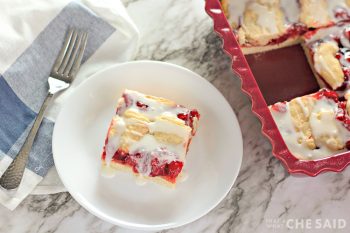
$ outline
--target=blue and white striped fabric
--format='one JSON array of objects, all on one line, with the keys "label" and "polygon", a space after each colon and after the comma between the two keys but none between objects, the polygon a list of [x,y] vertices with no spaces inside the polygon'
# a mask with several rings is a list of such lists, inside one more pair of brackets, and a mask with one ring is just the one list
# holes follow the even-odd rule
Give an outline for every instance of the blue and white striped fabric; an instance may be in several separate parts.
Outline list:
[{"label": "blue and white striped fabric", "polygon": [[54,165],[52,156],[51,143],[55,117],[66,96],[87,77],[97,71],[108,66],[131,58],[135,52],[138,38],[138,32],[119,1],[113,0],[86,1],[50,0],[12,0],[2,4],[0,11],[2,25],[0,29],[0,161],[0,175],[4,172],[21,147],[39,110],[48,90],[47,80],[52,66],[62,45],[66,32],[68,28],[75,27],[88,32],[89,36],[87,45],[83,59],[84,64],[71,88],[56,99],[47,114],[46,118],[43,122],[34,143],[21,185],[15,193],[0,189],[0,203],[13,210],[40,182]]}]

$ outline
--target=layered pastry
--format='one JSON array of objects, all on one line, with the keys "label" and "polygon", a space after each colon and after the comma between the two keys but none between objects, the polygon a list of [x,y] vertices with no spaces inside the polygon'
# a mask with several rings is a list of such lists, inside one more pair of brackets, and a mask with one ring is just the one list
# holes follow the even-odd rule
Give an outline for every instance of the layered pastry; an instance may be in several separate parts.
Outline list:
[{"label": "layered pastry", "polygon": [[350,0],[299,0],[300,4],[300,14],[299,19],[301,23],[305,24],[309,28],[318,28],[328,26],[341,21],[350,19],[350,13],[349,9],[350,5]]},{"label": "layered pastry", "polygon": [[340,101],[336,93],[322,88],[319,92],[312,94],[296,98],[288,102],[280,102],[270,106],[269,109],[286,144],[291,153],[300,160],[313,160],[323,158],[346,151],[349,145],[350,135],[350,121],[349,112],[350,108],[345,101]]},{"label": "layered pastry", "polygon": [[265,51],[299,43],[300,35],[307,31],[307,27],[299,22],[299,7],[296,0],[241,0],[222,0],[222,5],[225,13],[235,33],[244,53],[247,54]]},{"label": "layered pastry", "polygon": [[343,22],[330,27],[322,28],[309,32],[304,35],[304,40],[303,47],[306,53],[308,60],[320,86],[329,88],[337,91],[340,96],[344,96],[346,91],[349,89],[350,61],[350,24]]},{"label": "layered pastry", "polygon": [[143,94],[135,91],[125,90],[122,96],[118,101],[116,113],[110,124],[102,154],[102,164],[103,172],[114,175],[117,170],[129,171],[141,179],[149,179],[165,185],[174,187],[181,174],[192,137],[195,135],[198,121],[200,116],[197,110],[190,110],[170,100],[158,97]]},{"label": "layered pastry", "polygon": [[316,28],[325,27],[336,23],[342,21],[350,19],[350,0],[221,0],[223,9],[245,54],[260,52],[292,45],[300,42],[300,36],[309,30]]}]

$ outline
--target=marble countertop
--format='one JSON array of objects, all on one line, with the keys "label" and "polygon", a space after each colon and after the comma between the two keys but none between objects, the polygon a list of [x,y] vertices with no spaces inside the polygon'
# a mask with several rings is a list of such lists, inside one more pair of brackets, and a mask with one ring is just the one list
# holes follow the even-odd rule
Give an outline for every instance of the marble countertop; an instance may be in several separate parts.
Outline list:
[{"label": "marble countertop", "polygon": [[[213,210],[201,219],[180,228],[162,231],[168,233],[187,232],[191,233],[232,232],[340,232],[350,232],[350,216],[349,212],[350,200],[350,167],[341,173],[325,173],[314,178],[289,175],[278,160],[272,156],[270,143],[261,133],[261,127],[260,123],[250,110],[251,105],[247,97],[241,92],[239,79],[235,78],[230,69],[230,60],[223,52],[221,48],[221,40],[213,33],[211,20],[204,11],[204,0],[164,0],[160,1],[152,0],[123,0],[131,17],[139,28],[141,32],[141,43],[136,59],[146,59],[166,61],[186,67],[203,76],[219,89],[227,99],[237,115],[242,130],[244,141],[244,153],[242,167],[234,186],[226,198]],[[0,206],[0,232],[12,233],[33,232],[136,232],[111,225],[95,217],[83,208],[67,193],[50,195],[30,196],[16,209],[12,212]]]}]

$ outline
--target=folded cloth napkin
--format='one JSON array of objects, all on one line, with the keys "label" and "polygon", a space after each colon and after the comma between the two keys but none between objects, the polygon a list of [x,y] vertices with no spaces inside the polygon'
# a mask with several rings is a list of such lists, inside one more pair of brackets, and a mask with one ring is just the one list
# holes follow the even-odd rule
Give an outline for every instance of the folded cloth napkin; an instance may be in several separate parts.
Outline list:
[{"label": "folded cloth napkin", "polygon": [[[0,176],[4,172],[20,149],[28,133],[38,111],[48,91],[47,79],[53,64],[62,46],[68,28],[75,27],[88,32],[88,41],[80,71],[70,88],[55,98],[51,106],[48,110],[37,136],[30,155],[21,184],[16,191],[8,191],[0,188],[0,203],[12,210],[28,195],[29,195],[50,171],[49,179],[45,180],[36,193],[46,193],[62,191],[62,187],[55,171],[51,148],[52,135],[54,122],[61,105],[69,94],[83,81],[89,76],[96,72],[113,64],[131,59],[137,49],[138,35],[138,30],[128,16],[122,3],[118,0],[82,0],[78,1],[62,0],[11,0],[1,5],[0,12],[1,25],[0,30],[0,164]],[[57,184],[52,186],[51,181]]]}]

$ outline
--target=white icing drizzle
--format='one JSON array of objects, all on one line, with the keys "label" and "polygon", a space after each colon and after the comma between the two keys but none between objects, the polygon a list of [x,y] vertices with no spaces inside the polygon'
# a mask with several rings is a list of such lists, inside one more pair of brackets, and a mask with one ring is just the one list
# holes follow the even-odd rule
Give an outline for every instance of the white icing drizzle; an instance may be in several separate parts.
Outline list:
[{"label": "white icing drizzle", "polygon": [[[151,162],[154,158],[158,159],[160,165],[174,161],[180,161],[184,162],[184,158],[180,158],[178,154],[172,151],[180,151],[182,148],[176,148],[162,147],[153,137],[149,135],[145,135],[140,141],[135,143],[132,147],[130,151],[132,154],[137,153],[141,153],[142,157],[139,158],[135,157],[134,158],[136,162],[136,167],[140,175],[148,176],[151,172],[152,167],[151,166]],[[184,149],[181,153],[185,153]]]},{"label": "white icing drizzle", "polygon": [[[185,161],[186,149],[187,140],[191,137],[191,127],[182,124],[182,126],[160,118],[160,116],[173,117],[181,124],[183,121],[177,118],[177,113],[189,113],[186,108],[173,104],[164,104],[152,99],[146,97],[142,94],[134,91],[126,90],[124,93],[131,104],[125,109],[120,110],[125,113],[125,110],[137,112],[149,118],[152,122],[146,122],[142,121],[142,124],[147,126],[149,130],[149,134],[143,135],[136,131],[132,131],[133,133],[142,137],[138,142],[130,138],[123,138],[129,140],[126,143],[130,144],[129,149],[129,153],[133,155],[139,153],[143,155],[139,157],[133,156],[133,158],[136,162],[136,168],[140,175],[148,176],[151,172],[151,163],[152,159],[157,158],[160,164],[169,163],[173,161]],[[108,167],[115,153],[119,147],[120,137],[125,130],[127,125],[140,123],[139,120],[132,118],[123,118],[117,115],[113,117],[108,136],[108,142],[105,146],[106,154],[106,158],[105,160]],[[177,135],[184,140],[182,143],[176,145],[158,141],[151,133],[159,132]],[[139,101],[139,102],[148,106],[143,109],[135,104]]]},{"label": "white icing drizzle", "polygon": [[346,29],[346,25],[337,25],[330,27],[317,29],[316,33],[314,33],[311,37],[307,38],[305,38],[305,40],[308,45],[312,45],[312,42],[319,41],[317,40],[328,41],[333,40],[333,37],[339,37],[342,32],[345,27]]},{"label": "white icing drizzle", "polygon": [[183,145],[181,144],[174,146],[176,145],[171,145],[159,142],[151,135],[147,134],[138,141],[134,142],[129,149],[129,153],[133,154],[137,152],[150,152],[152,151],[161,152],[165,149],[161,149],[165,147],[168,152],[169,150],[169,155],[162,153],[163,157],[162,159],[168,160],[169,161],[180,160],[185,159],[180,157],[180,155],[184,153],[185,149]]},{"label": "white icing drizzle", "polygon": [[113,157],[119,146],[120,138],[125,129],[125,123],[123,119],[118,116],[114,116],[112,120],[111,126],[108,137],[108,142],[105,148],[106,153],[106,157],[105,162],[106,160],[107,165],[109,165]]},{"label": "white icing drizzle", "polygon": [[340,37],[341,44],[345,47],[348,48],[350,48],[350,43],[348,38],[342,33]]},{"label": "white icing drizzle", "polygon": [[174,134],[179,136],[183,138],[188,138],[191,132],[191,128],[189,127],[180,127],[177,125],[166,120],[162,120],[160,119],[156,121],[148,124],[148,125],[150,132],[150,133],[159,132],[166,132],[170,134]]},{"label": "white icing drizzle", "polygon": [[266,29],[271,33],[278,33],[278,30],[275,18],[275,16],[274,12],[271,12],[268,7],[254,2],[254,3],[249,4],[249,10],[250,10],[254,11],[257,15],[258,17],[257,22],[261,27]]},{"label": "white icing drizzle", "polygon": [[297,98],[295,99],[301,107],[303,111],[304,115],[308,116],[309,114],[310,116],[309,108],[308,110],[307,106],[305,106],[302,100],[302,98]]},{"label": "white icing drizzle", "polygon": [[299,21],[300,9],[299,5],[297,0],[280,0],[281,9],[282,9],[286,17],[286,20],[290,23],[295,23]]},{"label": "white icing drizzle", "polygon": [[241,24],[241,18],[245,10],[246,5],[249,0],[236,0],[234,1],[230,1],[228,6],[229,18],[229,22],[234,23],[237,25],[237,26]]},{"label": "white icing drizzle", "polygon": [[335,17],[335,10],[341,8],[349,12],[348,8],[349,8],[346,3],[346,0],[328,0],[328,6],[329,14],[334,22],[339,20]]},{"label": "white icing drizzle", "polygon": [[[337,106],[334,102],[333,100],[330,100],[324,97],[320,100],[315,102],[312,112],[310,115],[310,120],[309,120],[312,131],[314,138],[319,138],[324,135],[328,135],[335,136],[339,134],[339,129],[342,127],[339,127],[340,122],[335,118],[335,114],[337,110]],[[322,115],[318,114],[322,113]]]},{"label": "white icing drizzle", "polygon": [[[140,93],[133,91],[127,90],[123,93],[126,93],[132,101],[132,105],[127,109],[140,113],[141,113],[146,116],[151,120],[154,120],[156,117],[164,114],[165,115],[173,117],[176,117],[178,113],[187,111],[185,110],[187,109],[179,106],[171,106],[164,104],[162,104],[153,99],[145,98],[145,96]],[[142,109],[141,109],[136,105],[137,101],[139,101],[144,104],[148,105],[147,111]]]},{"label": "white icing drizzle", "polygon": [[332,40],[331,35],[334,36],[335,36],[339,35],[340,27],[334,26],[335,27],[324,28],[318,29],[311,37],[305,38],[304,37],[305,41],[309,47],[313,46],[313,42],[315,42],[321,39],[323,40],[321,41],[327,41]]},{"label": "white icing drizzle", "polygon": [[[274,18],[273,13],[268,11],[267,7],[263,6],[260,4],[255,3],[251,0],[231,0],[228,5],[229,22],[233,23],[238,26],[241,25],[241,20],[245,10],[247,4],[251,3],[259,5],[258,7],[254,6],[250,9],[255,11],[259,16],[260,19],[266,17],[264,14],[267,12],[267,16],[269,19]],[[297,0],[280,0],[280,5],[281,9],[285,15],[286,23],[294,23],[298,22],[300,13],[300,8]],[[263,22],[265,20],[261,19],[260,25],[266,28],[266,25],[269,25],[269,23]],[[263,3],[268,3],[272,4],[277,1],[274,0],[270,1],[266,1]],[[261,7],[266,8],[261,10]],[[274,32],[271,29],[270,32]]]},{"label": "white icing drizzle", "polygon": [[308,3],[310,6],[311,4],[310,8],[315,9],[312,13],[313,18],[315,22],[317,22],[322,25],[324,25],[328,24],[328,20],[329,20],[328,16],[328,12],[327,8],[321,7],[324,5],[320,4],[320,1],[318,0],[310,0]]},{"label": "white icing drizzle", "polygon": [[271,108],[270,109],[272,115],[285,142],[288,148],[291,152],[291,153],[301,160],[304,157],[300,155],[305,155],[309,150],[305,144],[298,144],[298,139],[303,137],[303,135],[299,132],[297,132],[290,116],[289,103],[286,103],[286,110],[287,111],[283,112],[276,111]]},{"label": "white icing drizzle", "polygon": [[350,58],[350,51],[346,52],[346,53],[341,55],[339,60],[340,64],[344,67],[350,68],[350,63],[348,59]]},{"label": "white icing drizzle", "polygon": [[[338,107],[336,103],[332,100],[323,97],[316,101],[311,112],[309,121],[313,136],[317,144],[318,148],[313,150],[309,149],[305,143],[298,144],[298,139],[304,137],[301,133],[296,131],[290,113],[289,103],[286,104],[286,111],[277,111],[270,107],[270,111],[287,146],[291,153],[296,157],[302,160],[314,160],[323,158],[346,151],[344,150],[335,151],[328,148],[320,139],[323,136],[338,136],[339,140],[344,143],[350,139],[350,132],[345,128],[341,122],[336,119],[335,115]],[[299,104],[303,106],[302,101],[299,101],[300,97],[297,99]]]}]

